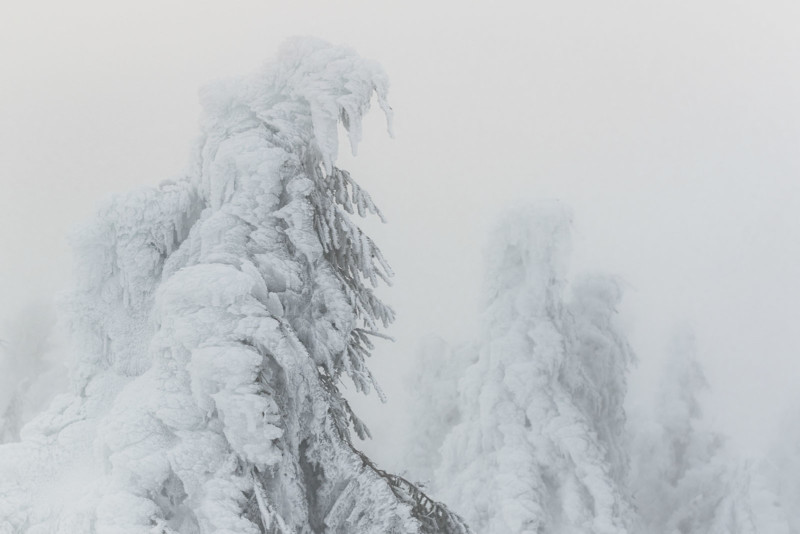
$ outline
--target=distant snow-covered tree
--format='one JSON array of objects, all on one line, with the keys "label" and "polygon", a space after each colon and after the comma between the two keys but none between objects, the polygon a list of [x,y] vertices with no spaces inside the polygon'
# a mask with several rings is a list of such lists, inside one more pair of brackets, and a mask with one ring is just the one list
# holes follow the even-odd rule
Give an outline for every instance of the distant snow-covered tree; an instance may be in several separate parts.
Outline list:
[{"label": "distant snow-covered tree", "polygon": [[693,530],[678,530],[674,532],[684,532],[716,534],[791,534],[797,531],[791,529],[786,513],[773,490],[768,484],[759,466],[759,462],[747,461],[731,462],[727,476],[722,487],[723,493],[708,524],[693,525]]},{"label": "distant snow-covered tree", "polygon": [[773,489],[785,514],[792,533],[800,532],[800,508],[797,504],[800,500],[800,418],[796,408],[782,418],[779,434],[775,438],[775,442],[770,446],[766,456],[759,466],[760,471],[764,474],[769,487]]},{"label": "distant snow-covered tree", "polygon": [[44,303],[33,303],[19,312],[7,327],[6,341],[0,341],[0,443],[18,441],[21,427],[47,406],[56,395],[65,391],[67,384],[64,374],[63,362],[57,360],[52,353],[54,322],[51,307]]},{"label": "distant snow-covered tree", "polygon": [[709,387],[696,355],[694,335],[687,327],[673,333],[655,400],[652,418],[639,421],[633,434],[632,445],[634,459],[631,477],[631,487],[642,522],[647,531],[684,534],[706,532],[714,516],[716,508],[724,497],[727,481],[727,461],[723,453],[723,438],[703,426],[700,394]]},{"label": "distant snow-covered tree", "polygon": [[386,77],[378,65],[360,58],[352,50],[309,39],[288,42],[278,59],[253,76],[214,85],[202,93],[206,121],[188,177],[113,199],[78,236],[79,274],[70,306],[75,341],[74,394],[64,397],[22,431],[23,442],[0,449],[0,532],[131,533],[466,533],[468,529],[460,519],[404,479],[382,471],[352,446],[350,433],[368,434],[339,390],[341,381],[349,378],[360,392],[379,391],[365,363],[374,339],[393,320],[393,312],[376,297],[373,288],[392,274],[376,245],[350,218],[351,214],[380,214],[367,193],[343,170],[336,168],[339,123],[347,130],[354,152],[361,135],[361,120],[374,94],[389,120]]},{"label": "distant snow-covered tree", "polygon": [[460,421],[445,438],[441,450],[442,461],[436,473],[435,490],[480,533],[628,533],[633,516],[622,484],[628,466],[623,444],[625,377],[633,355],[614,323],[615,308],[621,296],[618,284],[611,278],[596,276],[575,284],[569,301],[565,297],[571,226],[570,214],[556,201],[513,213],[503,220],[490,239],[483,325],[476,361],[465,370],[459,383]]},{"label": "distant snow-covered tree", "polygon": [[420,341],[416,356],[416,364],[406,378],[407,389],[412,392],[407,407],[409,418],[405,431],[404,458],[403,464],[411,477],[429,487],[433,485],[435,469],[441,464],[441,447],[446,437],[462,419],[462,409],[459,398],[458,383],[466,367],[476,359],[477,352],[473,344],[455,348],[451,347],[441,338],[432,334],[426,336]]},{"label": "distant snow-covered tree", "polygon": [[723,446],[725,441],[721,435],[707,428],[702,416],[701,394],[709,387],[697,358],[695,339],[691,330],[683,328],[673,334],[659,388],[655,398],[653,418],[638,421],[632,442],[633,468],[631,474],[631,490],[645,531],[672,534],[743,534],[767,532],[777,534],[790,533],[784,515],[756,462],[740,460]]}]

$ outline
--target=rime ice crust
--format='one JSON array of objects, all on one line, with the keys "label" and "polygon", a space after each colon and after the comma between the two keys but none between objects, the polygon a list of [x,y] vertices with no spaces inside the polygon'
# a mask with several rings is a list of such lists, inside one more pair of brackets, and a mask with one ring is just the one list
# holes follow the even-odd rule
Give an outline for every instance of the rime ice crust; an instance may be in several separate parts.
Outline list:
[{"label": "rime ice crust", "polygon": [[357,56],[353,51],[311,39],[296,39],[283,46],[277,60],[252,76],[211,86],[203,90],[204,128],[187,178],[114,198],[76,238],[79,257],[78,282],[68,304],[76,337],[73,395],[62,398],[24,430],[24,442],[0,448],[0,532],[194,533],[327,532],[391,533],[468,532],[459,519],[409,485],[377,469],[350,444],[350,428],[363,435],[367,432],[338,390],[337,381],[346,374],[365,393],[377,387],[364,362],[372,347],[371,338],[392,321],[394,313],[374,295],[372,287],[392,274],[372,240],[350,221],[349,214],[379,213],[369,197],[345,172],[335,167],[340,121],[346,128],[354,152],[361,135],[361,120],[374,94],[390,122],[391,111],[386,102],[388,80],[378,65]]}]

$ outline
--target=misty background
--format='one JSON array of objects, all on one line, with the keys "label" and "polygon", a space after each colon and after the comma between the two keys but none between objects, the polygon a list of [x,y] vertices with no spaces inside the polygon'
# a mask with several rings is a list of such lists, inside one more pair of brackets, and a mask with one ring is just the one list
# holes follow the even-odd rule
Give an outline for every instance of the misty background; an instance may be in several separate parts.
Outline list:
[{"label": "misty background", "polygon": [[[777,439],[781,418],[797,411],[800,343],[794,329],[800,300],[800,103],[800,6],[795,2],[681,1],[658,5],[634,1],[493,3],[250,2],[138,2],[127,5],[79,1],[3,4],[0,17],[0,339],[13,340],[48,328],[51,297],[70,282],[71,261],[66,237],[106,196],[181,175],[198,130],[198,88],[212,80],[254,71],[290,35],[312,35],[348,45],[381,63],[391,78],[390,101],[395,111],[395,139],[389,139],[380,112],[368,117],[358,157],[342,154],[339,164],[369,191],[390,224],[364,223],[396,271],[395,286],[381,293],[399,315],[389,332],[397,342],[380,344],[371,363],[390,400],[383,406],[374,397],[358,402],[358,409],[376,438],[364,446],[379,463],[395,471],[409,390],[403,380],[421,337],[433,331],[455,345],[469,339],[476,326],[486,234],[496,216],[509,206],[544,197],[562,199],[574,211],[573,271],[603,271],[621,276],[627,292],[620,312],[640,362],[630,379],[630,405],[648,402],[674,325],[691,324],[711,387],[706,406],[709,419],[745,454],[759,454]],[[46,352],[67,354],[58,335]]]}]

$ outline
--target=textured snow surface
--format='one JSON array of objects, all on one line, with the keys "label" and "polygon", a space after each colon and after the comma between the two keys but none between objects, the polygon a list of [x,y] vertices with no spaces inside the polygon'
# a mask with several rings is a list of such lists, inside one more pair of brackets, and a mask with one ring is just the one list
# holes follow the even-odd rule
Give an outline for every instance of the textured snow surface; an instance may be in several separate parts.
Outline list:
[{"label": "textured snow surface", "polygon": [[389,120],[388,81],[380,67],[349,50],[309,38],[287,42],[276,60],[252,76],[211,85],[201,93],[205,112],[203,130],[188,176],[114,198],[74,238],[79,264],[76,285],[68,300],[69,323],[74,335],[73,389],[23,429],[21,442],[0,447],[0,533],[216,533],[301,532],[370,533],[466,532],[466,527],[440,505],[425,499],[378,469],[350,445],[350,429],[366,433],[337,388],[345,374],[365,393],[375,386],[363,360],[370,353],[372,333],[391,322],[394,313],[374,296],[372,287],[392,274],[375,246],[349,219],[349,214],[379,213],[367,195],[346,173],[334,167],[338,150],[338,123],[345,125],[354,152],[361,135],[361,120],[374,94]]}]

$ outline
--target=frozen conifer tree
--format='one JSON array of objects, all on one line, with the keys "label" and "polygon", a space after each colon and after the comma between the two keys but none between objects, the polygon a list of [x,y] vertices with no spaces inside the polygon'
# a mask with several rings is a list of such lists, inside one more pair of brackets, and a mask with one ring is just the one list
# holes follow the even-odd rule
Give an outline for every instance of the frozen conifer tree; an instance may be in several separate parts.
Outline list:
[{"label": "frozen conifer tree", "polygon": [[32,304],[20,312],[7,327],[7,341],[0,341],[0,443],[18,441],[21,427],[49,404],[53,397],[65,390],[64,368],[51,351],[51,337],[53,330],[53,319],[51,309],[43,304]]},{"label": "frozen conifer tree", "polygon": [[761,472],[763,472],[770,488],[774,489],[790,527],[790,532],[795,533],[800,532],[800,509],[797,505],[800,500],[800,419],[795,409],[782,418],[779,433],[775,442],[769,449],[767,456],[759,466]]},{"label": "frozen conifer tree", "polygon": [[434,473],[441,463],[441,447],[446,437],[461,420],[462,416],[458,390],[458,382],[467,366],[474,362],[478,353],[472,344],[456,348],[450,347],[440,336],[428,335],[421,340],[417,351],[415,365],[406,378],[407,389],[413,392],[408,404],[409,420],[404,432],[405,440],[403,466],[414,480],[419,481],[426,486],[432,486],[435,480]]},{"label": "frozen conifer tree", "polygon": [[113,199],[78,237],[79,284],[71,299],[72,327],[77,336],[73,394],[62,398],[23,430],[23,443],[0,448],[0,532],[129,533],[466,533],[462,521],[403,479],[381,471],[351,445],[350,432],[367,434],[339,390],[340,381],[347,378],[362,392],[378,389],[364,362],[380,329],[392,321],[393,312],[376,297],[372,288],[391,274],[376,245],[350,220],[350,214],[380,214],[368,196],[346,172],[335,167],[338,124],[345,126],[354,151],[373,93],[390,120],[383,70],[350,50],[307,39],[288,42],[276,61],[253,76],[215,85],[202,93],[206,121],[188,177]]},{"label": "frozen conifer tree", "polygon": [[733,462],[722,487],[722,497],[715,508],[708,524],[695,525],[693,530],[679,530],[675,532],[686,532],[710,534],[791,534],[797,531],[791,529],[785,512],[772,488],[768,486],[765,478],[756,461]]},{"label": "frozen conifer tree", "polygon": [[625,392],[625,376],[633,354],[613,324],[614,309],[621,296],[616,282],[606,277],[588,278],[574,287],[572,299],[565,303],[566,277],[571,225],[569,213],[557,202],[510,214],[498,227],[490,240],[483,331],[476,362],[467,368],[459,384],[461,421],[444,440],[441,465],[437,472],[435,490],[480,533],[627,533],[632,517],[621,483],[628,464],[621,443],[624,419],[622,402]]},{"label": "frozen conifer tree", "polygon": [[634,468],[631,474],[631,486],[643,526],[647,531],[684,534],[706,532],[726,489],[728,474],[722,448],[723,440],[721,436],[705,429],[703,425],[700,395],[709,386],[697,359],[693,332],[685,328],[676,332],[671,340],[666,363],[655,399],[653,417],[640,421],[633,439]]},{"label": "frozen conifer tree", "polygon": [[633,441],[633,468],[631,474],[631,486],[644,531],[674,534],[739,534],[765,532],[788,533],[783,512],[754,462],[742,462],[725,449],[722,436],[706,428],[702,418],[701,395],[709,386],[697,358],[694,334],[685,327],[674,334],[669,347],[668,356],[654,404],[654,416],[647,423],[639,422]]}]

